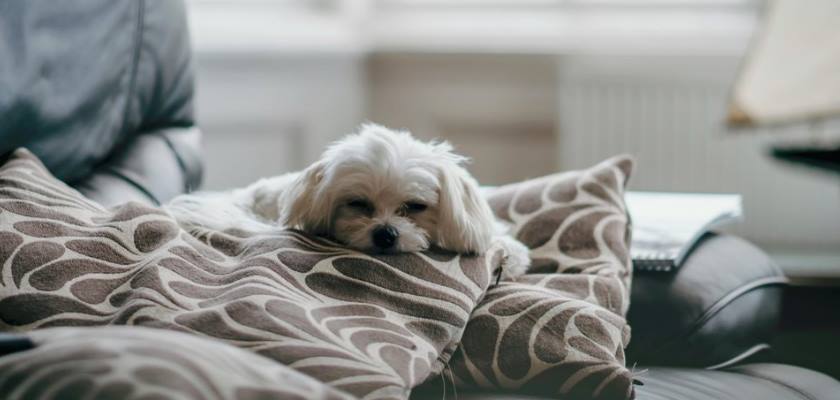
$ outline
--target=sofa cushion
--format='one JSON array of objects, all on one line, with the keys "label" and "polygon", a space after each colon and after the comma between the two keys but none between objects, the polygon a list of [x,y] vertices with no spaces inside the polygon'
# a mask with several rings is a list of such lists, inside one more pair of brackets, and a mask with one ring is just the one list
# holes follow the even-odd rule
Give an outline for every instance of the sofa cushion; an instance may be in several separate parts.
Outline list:
[{"label": "sofa cushion", "polygon": [[[811,370],[794,366],[779,364],[748,364],[743,366],[717,371],[688,368],[655,367],[649,368],[639,367],[640,379],[644,379],[645,385],[636,388],[637,400],[732,400],[755,399],[790,400],[834,400],[840,392],[840,382],[824,374]],[[516,394],[499,392],[477,391],[463,391],[458,392],[458,398],[462,400],[523,400],[556,399],[557,397],[533,396],[522,393]],[[411,400],[440,399],[440,392],[417,390]]]},{"label": "sofa cushion", "polygon": [[840,382],[819,372],[799,367],[780,364],[750,364],[717,371],[699,369],[658,367],[647,369],[642,376],[646,385],[638,388],[638,396],[639,400],[654,399],[710,400],[770,399],[775,400],[824,400],[835,399],[840,391]]}]

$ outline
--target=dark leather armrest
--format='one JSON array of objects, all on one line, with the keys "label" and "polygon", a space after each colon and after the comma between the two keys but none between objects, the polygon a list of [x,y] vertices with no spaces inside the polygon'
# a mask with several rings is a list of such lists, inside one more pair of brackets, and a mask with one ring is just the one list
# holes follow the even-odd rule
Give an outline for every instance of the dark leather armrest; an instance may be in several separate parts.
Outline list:
[{"label": "dark leather armrest", "polygon": [[714,368],[729,365],[768,347],[767,343],[778,330],[781,308],[782,290],[787,281],[779,269],[764,252],[747,242],[734,236],[709,234],[699,243],[676,273],[635,273],[628,318],[633,330],[633,337],[627,350],[628,364],[637,363],[647,365],[670,365]]},{"label": "dark leather armrest", "polygon": [[201,133],[196,127],[162,129],[138,134],[126,143],[104,163],[96,168],[93,174],[75,185],[78,190],[88,197],[106,206],[111,206],[129,201],[136,201],[153,205],[159,205],[180,194],[192,190],[200,185],[203,169],[200,153],[200,143]]}]

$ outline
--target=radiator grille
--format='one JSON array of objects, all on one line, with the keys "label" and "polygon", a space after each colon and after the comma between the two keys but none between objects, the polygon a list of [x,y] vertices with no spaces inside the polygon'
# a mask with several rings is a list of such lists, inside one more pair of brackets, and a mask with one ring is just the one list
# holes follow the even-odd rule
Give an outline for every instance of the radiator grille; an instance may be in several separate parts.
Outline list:
[{"label": "radiator grille", "polygon": [[614,82],[589,79],[579,82],[566,80],[559,85],[558,102],[558,124],[561,167],[576,168],[588,165],[613,154],[625,152],[633,154],[637,160],[637,169],[631,181],[631,190],[645,190],[742,193],[744,199],[745,221],[733,230],[761,244],[778,248],[807,247],[827,248],[840,246],[840,178],[780,163],[767,156],[770,145],[781,140],[812,140],[812,132],[806,127],[777,128],[775,132],[760,131],[728,135],[723,122],[728,87],[723,80],[719,84],[674,82],[666,84]]}]

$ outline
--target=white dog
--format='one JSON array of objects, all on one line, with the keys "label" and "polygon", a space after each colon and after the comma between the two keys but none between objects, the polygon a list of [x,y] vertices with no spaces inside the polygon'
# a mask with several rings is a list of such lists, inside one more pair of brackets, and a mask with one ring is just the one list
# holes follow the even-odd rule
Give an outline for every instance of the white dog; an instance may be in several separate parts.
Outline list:
[{"label": "white dog", "polygon": [[502,274],[511,277],[524,273],[530,263],[527,247],[506,234],[504,226],[495,219],[475,180],[462,166],[468,159],[452,152],[452,147],[446,142],[420,142],[407,132],[393,131],[373,123],[361,126],[359,133],[350,135],[330,146],[318,161],[303,171],[260,180],[248,187],[227,192],[210,192],[181,195],[165,206],[183,228],[194,233],[205,229],[222,230],[234,228],[258,232],[288,227],[330,238],[349,247],[366,252],[387,253],[423,251],[433,245],[463,254],[478,254],[487,250],[494,241],[500,243],[507,252]]}]

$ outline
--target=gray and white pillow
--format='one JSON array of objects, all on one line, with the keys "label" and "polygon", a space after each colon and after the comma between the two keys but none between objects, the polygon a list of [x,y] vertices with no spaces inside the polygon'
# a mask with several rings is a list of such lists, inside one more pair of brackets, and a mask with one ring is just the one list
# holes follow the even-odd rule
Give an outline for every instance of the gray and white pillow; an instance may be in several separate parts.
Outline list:
[{"label": "gray and white pillow", "polygon": [[490,194],[489,200],[497,216],[513,224],[515,237],[530,247],[533,265],[528,274],[491,288],[473,312],[461,345],[451,363],[456,379],[464,386],[497,389],[506,389],[574,398],[627,399],[634,397],[632,373],[625,366],[624,349],[630,340],[630,328],[624,318],[629,304],[629,287],[632,269],[628,251],[630,226],[624,198],[624,189],[633,167],[630,157],[621,156],[612,158],[586,170],[566,172],[498,188]]},{"label": "gray and white pillow", "polygon": [[132,326],[79,327],[52,328],[33,331],[29,335],[36,346],[31,350],[0,357],[0,391],[5,399],[34,399],[51,400],[86,399],[109,400],[138,399],[191,399],[222,400],[226,399],[249,400],[265,399],[330,400],[349,400],[354,398],[289,367],[253,353],[218,341],[178,332]]}]

